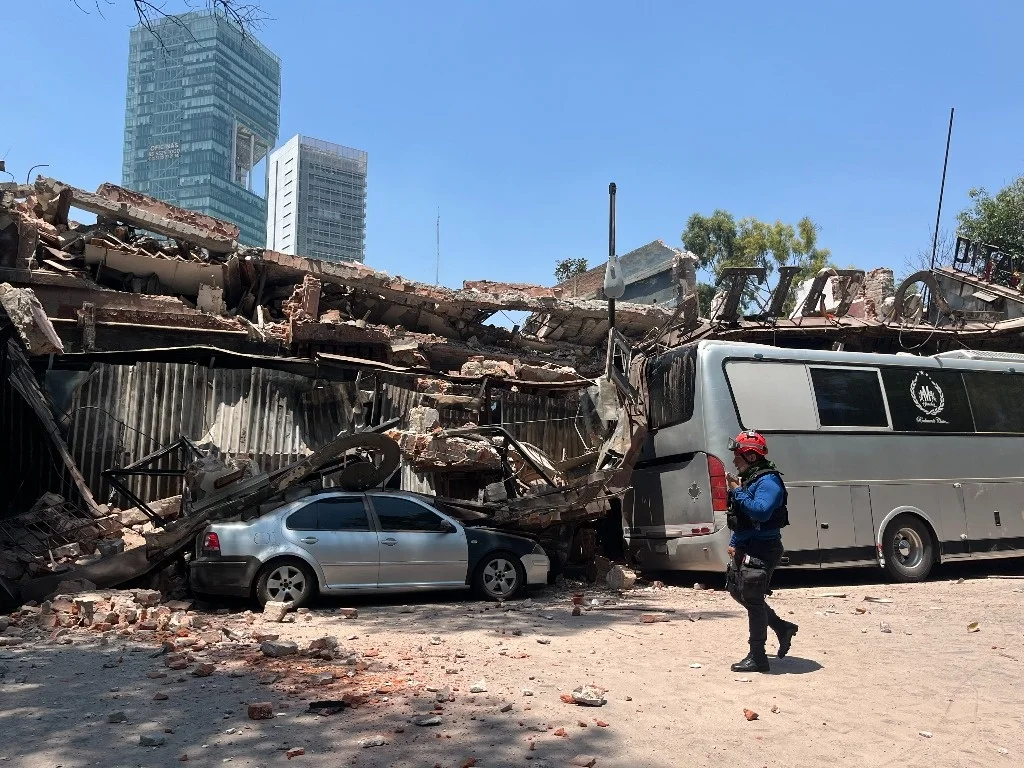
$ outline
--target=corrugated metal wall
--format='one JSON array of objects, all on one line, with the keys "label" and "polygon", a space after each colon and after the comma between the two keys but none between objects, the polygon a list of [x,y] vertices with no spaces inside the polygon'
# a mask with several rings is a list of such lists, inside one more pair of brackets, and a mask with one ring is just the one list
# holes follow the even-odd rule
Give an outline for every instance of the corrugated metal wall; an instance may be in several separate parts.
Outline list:
[{"label": "corrugated metal wall", "polygon": [[530,393],[495,390],[491,398],[499,404],[500,422],[517,440],[537,446],[555,462],[583,455],[588,449],[579,433],[587,434],[578,415],[580,403],[578,390],[556,394],[549,397],[539,397]]},{"label": "corrugated metal wall", "polygon": [[[127,465],[183,436],[227,454],[249,454],[264,471],[273,471],[308,454],[351,426],[355,393],[354,384],[317,381],[269,369],[215,370],[189,364],[142,363],[132,366],[97,365],[72,399],[70,447],[92,490],[104,501],[111,491],[100,475],[103,469]],[[139,478],[132,488],[145,500],[157,499],[180,492],[180,481],[173,478]],[[174,461],[170,456],[160,466],[171,467]]]},{"label": "corrugated metal wall", "polygon": [[[215,447],[227,455],[249,454],[264,471],[274,471],[316,450],[344,431],[353,430],[357,384],[325,382],[263,368],[235,370],[207,368],[190,364],[140,363],[132,366],[96,365],[71,399],[69,441],[72,453],[98,501],[106,501],[111,491],[100,475],[104,469],[126,466],[185,435],[203,446]],[[536,446],[556,461],[581,455],[587,448],[579,432],[585,428],[579,416],[579,392],[535,393],[493,389],[491,398],[497,407],[490,413],[518,439]],[[415,388],[415,378],[380,375],[380,402],[374,410],[376,424],[404,415],[425,399]],[[131,487],[146,501],[179,493],[181,480],[173,478],[138,478]],[[442,426],[459,428],[479,415],[463,408],[440,409]],[[432,479],[402,468],[402,488],[431,494],[434,486]],[[479,396],[479,387],[462,386],[452,393]],[[175,458],[166,457],[160,467],[176,467]],[[371,390],[375,385],[370,376],[359,387]]]}]

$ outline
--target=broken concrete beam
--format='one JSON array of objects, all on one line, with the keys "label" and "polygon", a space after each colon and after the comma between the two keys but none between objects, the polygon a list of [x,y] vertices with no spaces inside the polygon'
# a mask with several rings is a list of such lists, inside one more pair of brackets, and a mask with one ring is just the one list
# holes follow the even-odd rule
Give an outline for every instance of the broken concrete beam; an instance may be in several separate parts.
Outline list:
[{"label": "broken concrete beam", "polygon": [[464,290],[490,294],[497,297],[510,294],[524,294],[533,298],[561,298],[563,291],[559,288],[550,288],[531,284],[517,283],[508,283],[485,280],[463,281]]},{"label": "broken concrete beam", "polygon": [[18,335],[30,355],[63,354],[64,348],[60,338],[32,290],[27,288],[16,288],[7,283],[1,283],[0,288],[0,302]]},{"label": "broken concrete beam", "polygon": [[[263,258],[268,271],[268,279],[278,284],[285,281],[298,282],[303,273],[315,274],[323,282],[354,288],[350,300],[369,310],[368,322],[400,325],[413,331],[437,333],[446,337],[467,339],[480,333],[499,333],[494,327],[482,325],[490,316],[503,310],[519,310],[545,314],[558,324],[571,317],[576,319],[575,330],[565,328],[561,335],[577,344],[591,345],[603,340],[607,332],[607,307],[605,302],[593,300],[568,300],[556,298],[552,290],[526,286],[519,290],[512,284],[491,284],[496,292],[508,288],[509,292],[496,294],[478,289],[485,283],[468,283],[476,289],[454,290],[391,276],[357,263],[328,263],[264,250]],[[623,333],[637,335],[648,332],[671,318],[671,312],[660,306],[619,303],[617,307],[617,320]]]},{"label": "broken concrete beam", "polygon": [[500,471],[501,465],[497,450],[491,444],[459,437],[430,436],[426,434],[394,430],[385,433],[398,444],[404,458],[418,471],[470,470],[475,471]]},{"label": "broken concrete beam", "polygon": [[150,212],[168,220],[198,228],[229,240],[237,240],[240,230],[235,224],[194,211],[178,207],[144,194],[109,183],[103,183],[97,190],[96,195],[112,202],[129,204]]},{"label": "broken concrete beam", "polygon": [[485,359],[481,356],[477,356],[463,364],[460,371],[460,375],[473,377],[477,378],[487,376],[499,378],[516,378],[516,371],[514,365],[506,361]]},{"label": "broken concrete beam", "polygon": [[102,264],[120,272],[141,276],[155,275],[161,282],[175,293],[197,298],[201,284],[223,288],[225,280],[224,273],[224,265],[215,263],[189,262],[156,257],[141,253],[134,253],[120,249],[103,247],[88,242],[85,247],[85,261],[87,265]]},{"label": "broken concrete beam", "polygon": [[37,191],[53,194],[66,187],[72,190],[72,206],[109,219],[171,238],[180,238],[215,253],[227,253],[237,248],[237,236],[228,236],[226,227],[233,226],[222,222],[220,227],[206,227],[198,225],[200,214],[178,209],[183,214],[180,221],[161,214],[173,207],[152,198],[125,190],[122,199],[115,201],[101,195],[61,184],[54,179],[41,179],[36,182]]},{"label": "broken concrete beam", "polygon": [[514,368],[515,378],[524,381],[553,382],[574,381],[580,378],[576,370],[569,367],[550,364],[537,365],[520,363],[517,359]]}]

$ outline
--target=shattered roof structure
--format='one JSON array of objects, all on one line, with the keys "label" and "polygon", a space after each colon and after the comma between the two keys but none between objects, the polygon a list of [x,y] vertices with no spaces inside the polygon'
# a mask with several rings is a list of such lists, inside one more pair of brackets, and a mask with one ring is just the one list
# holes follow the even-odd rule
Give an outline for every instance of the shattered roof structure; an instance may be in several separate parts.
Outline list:
[{"label": "shattered roof structure", "polygon": [[[33,290],[68,353],[202,345],[258,354],[310,356],[322,352],[449,372],[477,357],[544,366],[554,358],[572,367],[601,370],[601,350],[608,331],[607,310],[602,302],[568,299],[559,288],[475,281],[455,290],[391,276],[357,263],[330,263],[237,245],[237,227],[107,183],[94,194],[41,176],[33,185],[0,185],[0,280]],[[621,303],[616,316],[621,333],[637,340],[662,325],[670,315],[665,308]],[[508,329],[487,322],[499,312],[511,309],[533,313],[523,328]],[[72,208],[97,214],[96,225],[76,224],[69,219]]]}]

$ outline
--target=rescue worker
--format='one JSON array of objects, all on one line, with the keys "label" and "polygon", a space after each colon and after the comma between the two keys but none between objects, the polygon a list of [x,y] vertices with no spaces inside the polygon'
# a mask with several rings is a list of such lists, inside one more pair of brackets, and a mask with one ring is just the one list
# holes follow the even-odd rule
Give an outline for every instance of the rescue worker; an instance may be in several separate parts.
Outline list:
[{"label": "rescue worker", "polygon": [[730,593],[748,612],[749,636],[749,652],[743,660],[730,667],[735,672],[768,672],[770,667],[765,647],[769,625],[777,636],[779,645],[777,655],[780,659],[787,654],[798,628],[796,624],[782,620],[765,601],[772,574],[779,564],[784,553],[781,528],[788,524],[787,494],[781,474],[773,463],[767,459],[768,448],[765,438],[757,432],[746,430],[730,441],[729,448],[733,453],[737,476],[729,472],[727,480],[729,490],[728,527],[733,531],[728,550],[731,560],[727,574],[727,583]]}]

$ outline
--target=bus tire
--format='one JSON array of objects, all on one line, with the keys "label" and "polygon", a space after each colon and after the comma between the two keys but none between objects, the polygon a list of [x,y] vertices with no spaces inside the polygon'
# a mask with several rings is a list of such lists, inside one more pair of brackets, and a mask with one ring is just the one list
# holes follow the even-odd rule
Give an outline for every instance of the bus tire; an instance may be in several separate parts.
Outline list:
[{"label": "bus tire", "polygon": [[935,542],[929,527],[917,516],[909,514],[901,514],[896,517],[886,526],[882,541],[883,547],[884,567],[892,579],[897,582],[906,583],[923,581],[928,575],[935,561]]}]

